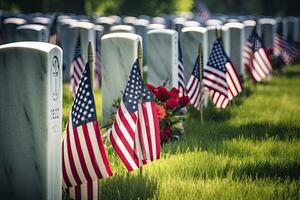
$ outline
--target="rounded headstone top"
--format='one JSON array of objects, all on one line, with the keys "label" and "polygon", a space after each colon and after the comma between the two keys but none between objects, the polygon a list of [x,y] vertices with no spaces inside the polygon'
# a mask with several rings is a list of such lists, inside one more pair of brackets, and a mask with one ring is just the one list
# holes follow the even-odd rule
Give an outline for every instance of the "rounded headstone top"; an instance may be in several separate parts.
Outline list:
[{"label": "rounded headstone top", "polygon": [[66,18],[59,21],[61,22],[59,23],[64,24],[71,24],[77,22],[78,22],[78,20],[70,18]]},{"label": "rounded headstone top", "polygon": [[92,29],[94,26],[94,24],[89,22],[84,22],[80,21],[78,22],[79,21],[71,23],[71,26],[69,27],[73,28],[77,28]]},{"label": "rounded headstone top", "polygon": [[211,26],[206,26],[206,29],[209,30],[221,29],[223,26],[219,25],[209,25]]},{"label": "rounded headstone top", "polygon": [[148,30],[159,30],[167,28],[164,26],[166,25],[160,24],[149,24],[147,27]]},{"label": "rounded headstone top", "polygon": [[19,25],[27,23],[26,22],[26,20],[22,18],[6,18],[3,22],[3,24],[18,24]]},{"label": "rounded headstone top", "polygon": [[117,24],[120,24],[122,21],[121,17],[120,17],[116,15],[110,15],[109,18],[113,18],[111,19],[115,20],[116,25]]},{"label": "rounded headstone top", "polygon": [[131,16],[127,16],[123,18],[123,23],[126,24],[134,24],[134,22],[138,19],[135,17]]},{"label": "rounded headstone top", "polygon": [[255,26],[256,25],[256,21],[254,20],[247,20],[243,21],[243,24],[246,26]]},{"label": "rounded headstone top", "polygon": [[180,17],[176,17],[178,18],[173,19],[173,23],[176,24],[183,24],[186,20],[187,22],[186,18]]},{"label": "rounded headstone top", "polygon": [[116,33],[112,33],[106,34],[100,39],[103,40],[114,38],[124,38],[132,40],[141,40],[141,36],[138,35],[133,33],[117,32]]},{"label": "rounded headstone top", "polygon": [[135,31],[133,26],[127,25],[115,25],[111,27],[110,30],[112,32],[123,32],[134,33],[134,31]]},{"label": "rounded headstone top", "polygon": [[174,35],[178,35],[178,32],[174,30],[170,29],[162,29],[160,30],[151,30],[147,32],[148,36],[150,34],[161,34],[161,33],[165,34]]},{"label": "rounded headstone top", "polygon": [[183,24],[184,27],[196,27],[200,26],[200,23],[196,21],[185,21]]},{"label": "rounded headstone top", "polygon": [[94,25],[93,29],[94,27],[94,30],[101,32],[104,31],[104,27],[101,25]]},{"label": "rounded headstone top", "polygon": [[208,30],[204,27],[186,27],[181,30],[183,33],[186,32],[199,32],[204,33]]},{"label": "rounded headstone top", "polygon": [[153,18],[152,19],[152,23],[155,24],[161,24],[165,25],[166,21],[164,18],[160,17],[155,17]]},{"label": "rounded headstone top", "polygon": [[104,24],[108,24],[112,25],[116,23],[116,20],[110,17],[100,17],[96,19],[95,22],[95,23]]},{"label": "rounded headstone top", "polygon": [[23,41],[21,42],[15,42],[2,45],[0,45],[0,51],[4,49],[11,48],[23,48],[34,49],[39,50],[45,52],[49,52],[54,48],[60,49],[59,50],[61,53],[62,51],[62,50],[59,46],[48,43],[42,42],[35,42],[27,41]]},{"label": "rounded headstone top", "polygon": [[228,28],[234,28],[243,29],[244,28],[244,24],[243,23],[235,22],[229,22],[223,25],[224,26]]},{"label": "rounded headstone top", "polygon": [[207,26],[211,26],[222,25],[223,23],[221,20],[217,19],[209,19],[205,21],[205,23]]},{"label": "rounded headstone top", "polygon": [[276,24],[276,20],[272,18],[262,18],[260,19],[259,19],[258,23],[261,24],[270,24],[275,25]]},{"label": "rounded headstone top", "polygon": [[37,24],[47,25],[51,23],[51,19],[46,17],[34,17],[32,20],[33,23],[39,23]]},{"label": "rounded headstone top", "polygon": [[226,20],[228,22],[226,23],[233,22],[240,22],[240,20],[235,18],[230,18]]},{"label": "rounded headstone top", "polygon": [[21,25],[17,27],[17,30],[26,29],[30,29],[39,31],[47,29],[47,27],[43,25],[35,24],[24,24],[26,25]]},{"label": "rounded headstone top", "polygon": [[150,22],[148,20],[144,19],[138,19],[133,23],[137,26],[145,26],[149,25]]}]

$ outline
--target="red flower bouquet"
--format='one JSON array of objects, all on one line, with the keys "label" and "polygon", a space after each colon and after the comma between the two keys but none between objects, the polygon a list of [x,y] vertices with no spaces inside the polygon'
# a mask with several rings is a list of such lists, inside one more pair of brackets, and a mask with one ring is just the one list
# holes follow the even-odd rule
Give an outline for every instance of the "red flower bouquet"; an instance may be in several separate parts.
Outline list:
[{"label": "red flower bouquet", "polygon": [[189,103],[189,99],[188,96],[183,96],[179,97],[179,91],[176,87],[169,90],[162,86],[155,87],[147,82],[147,87],[151,90],[156,97],[156,106],[160,122],[161,136],[161,142],[165,143],[171,140],[177,139],[184,134],[184,130],[183,123],[186,116],[186,111],[187,111],[186,107]]}]

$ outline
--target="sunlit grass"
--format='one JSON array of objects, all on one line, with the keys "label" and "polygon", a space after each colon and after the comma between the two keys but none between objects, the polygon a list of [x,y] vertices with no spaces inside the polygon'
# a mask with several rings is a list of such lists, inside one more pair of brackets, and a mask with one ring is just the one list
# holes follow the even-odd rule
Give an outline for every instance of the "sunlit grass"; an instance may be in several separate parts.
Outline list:
[{"label": "sunlit grass", "polygon": [[[101,185],[101,199],[300,199],[300,193],[300,105],[300,65],[289,68],[279,75],[274,76],[271,80],[261,84],[254,85],[250,82],[246,83],[245,91],[226,111],[218,111],[210,106],[204,113],[204,125],[200,124],[199,114],[192,111],[185,125],[186,132],[184,137],[176,142],[166,144],[162,146],[162,159],[144,167],[142,177],[138,171],[128,174],[108,142],[106,145],[109,156],[109,160],[115,176],[100,181]],[[67,85],[64,85],[64,122],[66,122],[72,102]],[[96,97],[98,121],[101,121],[101,92],[96,90],[95,99]]]}]

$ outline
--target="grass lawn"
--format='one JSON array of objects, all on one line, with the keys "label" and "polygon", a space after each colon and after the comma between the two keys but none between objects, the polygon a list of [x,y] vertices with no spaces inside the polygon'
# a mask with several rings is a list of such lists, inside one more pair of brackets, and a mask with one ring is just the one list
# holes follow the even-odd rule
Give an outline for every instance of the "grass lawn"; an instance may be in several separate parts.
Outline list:
[{"label": "grass lawn", "polygon": [[[109,157],[114,176],[100,181],[101,185],[101,199],[300,199],[300,90],[300,65],[295,65],[285,70],[279,75],[274,75],[271,81],[267,81],[263,83],[254,85],[248,81],[245,87],[245,92],[224,111],[218,111],[211,107],[204,111],[204,125],[200,124],[199,114],[192,111],[185,124],[186,132],[185,137],[176,142],[165,144],[162,148],[162,159],[143,167],[143,176],[139,176],[139,171],[128,174],[110,145],[106,144]],[[67,119],[72,100],[68,92],[68,86],[64,85],[64,125]],[[101,94],[98,89],[95,95],[99,120],[101,116]]]}]

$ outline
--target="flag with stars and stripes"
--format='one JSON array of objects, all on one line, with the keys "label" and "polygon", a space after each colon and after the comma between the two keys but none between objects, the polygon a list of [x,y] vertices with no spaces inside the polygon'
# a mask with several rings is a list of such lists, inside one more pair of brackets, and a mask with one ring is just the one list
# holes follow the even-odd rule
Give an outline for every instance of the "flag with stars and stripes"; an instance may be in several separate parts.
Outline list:
[{"label": "flag with stars and stripes", "polygon": [[180,41],[179,39],[178,46],[179,55],[178,62],[178,82],[179,96],[181,96],[185,95],[186,91],[185,84],[185,79],[184,70],[183,59],[181,47]]},{"label": "flag with stars and stripes", "polygon": [[202,57],[200,61],[198,56],[196,61],[191,75],[189,81],[187,85],[187,91],[190,101],[191,104],[198,110],[200,110],[203,106],[205,93],[204,89],[204,85],[201,77],[200,76],[203,72],[203,64]]},{"label": "flag with stars and stripes", "polygon": [[274,40],[273,38],[274,47],[273,49],[274,55],[281,57],[285,64],[288,65],[292,64],[299,54],[299,51],[296,46],[288,41],[287,38],[278,33],[275,33]]},{"label": "flag with stars and stripes", "polygon": [[99,179],[112,176],[112,172],[108,160],[107,154],[105,150],[96,116],[95,103],[91,84],[90,69],[88,64],[87,64],[77,91],[67,124],[62,144],[62,164],[63,186],[65,188],[71,188],[75,186],[79,186],[87,183],[91,183]]},{"label": "flag with stars and stripes", "polygon": [[73,97],[75,96],[78,86],[80,80],[84,69],[84,63],[81,50],[80,37],[78,37],[76,43],[75,47],[74,56],[71,64],[70,73],[70,89]]},{"label": "flag with stars and stripes", "polygon": [[[101,54],[99,42],[97,42],[96,43],[96,47],[95,58],[94,75],[94,84],[95,88],[99,88],[101,84]],[[99,33],[100,32],[96,31],[96,41],[98,41],[97,40],[100,36],[99,37]]]},{"label": "flag with stars and stripes", "polygon": [[58,45],[58,40],[57,25],[57,21],[58,15],[56,15],[53,20],[50,31],[50,33],[49,37],[48,42],[55,45]]},{"label": "flag with stars and stripes", "polygon": [[208,8],[205,3],[201,0],[197,0],[196,4],[195,5],[194,12],[195,10],[196,14],[203,18],[205,20],[207,20],[210,16],[210,12]]},{"label": "flag with stars and stripes", "polygon": [[224,109],[228,105],[229,101],[242,92],[242,85],[239,79],[235,68],[226,54],[221,43],[221,39],[218,39],[214,42],[213,47],[206,66],[204,68],[203,76],[204,86],[209,89],[213,102],[217,108],[221,108]]},{"label": "flag with stars and stripes", "polygon": [[69,188],[66,189],[67,194],[73,199],[78,200],[96,200],[100,199],[99,196],[99,186],[98,179],[97,181],[89,182]]},{"label": "flag with stars and stripes", "polygon": [[128,171],[132,171],[149,162],[160,158],[160,129],[158,116],[154,100],[154,96],[144,83],[142,79],[137,59],[133,66],[121,101],[109,135],[110,142]]},{"label": "flag with stars and stripes", "polygon": [[243,62],[245,66],[249,71],[253,80],[259,82],[261,81],[269,75],[272,71],[272,66],[268,55],[263,45],[263,43],[261,39],[257,34],[255,29],[253,29],[252,33],[251,33],[247,42],[244,48],[243,57]]}]

